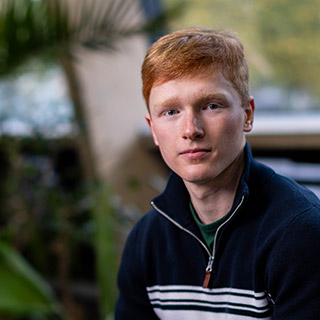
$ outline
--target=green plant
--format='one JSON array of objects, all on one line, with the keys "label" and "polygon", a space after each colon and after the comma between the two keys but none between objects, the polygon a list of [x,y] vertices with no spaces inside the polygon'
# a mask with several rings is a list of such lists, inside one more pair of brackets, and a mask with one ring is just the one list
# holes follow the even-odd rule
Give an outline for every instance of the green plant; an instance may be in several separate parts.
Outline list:
[{"label": "green plant", "polygon": [[15,316],[19,316],[23,315],[32,316],[37,315],[42,316],[46,319],[63,319],[62,308],[57,299],[54,295],[50,288],[37,272],[13,249],[5,243],[0,242],[0,311],[2,315]]},{"label": "green plant", "polygon": [[[123,0],[111,1],[99,0],[70,2],[63,0],[0,0],[0,76],[14,75],[16,71],[23,72],[22,68],[30,61],[39,59],[56,64],[60,64],[66,78],[74,108],[75,119],[78,135],[75,140],[85,178],[83,190],[87,190],[94,202],[88,210],[92,210],[96,228],[93,242],[96,255],[97,272],[101,298],[101,311],[102,317],[111,317],[116,295],[115,276],[117,267],[116,263],[115,242],[113,236],[114,218],[108,196],[104,188],[90,187],[99,180],[96,173],[93,156],[88,137],[88,131],[83,102],[81,98],[76,70],[74,66],[78,51],[83,49],[109,52],[115,49],[118,40],[137,34],[147,33],[158,29],[166,23],[167,19],[175,16],[181,10],[179,5],[164,12],[150,21],[141,21],[135,17],[136,10],[133,8],[138,5],[139,0]],[[77,227],[72,218],[72,210],[79,204],[69,196],[71,203],[67,203],[69,198],[64,196],[64,191],[60,191],[41,189],[44,200],[50,192],[58,208],[54,204],[51,209],[54,221],[66,220],[57,225],[57,242],[63,246],[58,248],[61,263],[62,277],[67,282],[70,253],[63,251],[67,246],[69,250],[74,247],[67,244],[73,239],[74,231]],[[43,298],[40,293],[38,286],[40,277],[28,277],[30,272],[20,279],[28,279],[29,286],[38,291],[38,296]],[[12,294],[11,301],[19,303],[19,297]],[[8,276],[7,286],[17,278]],[[30,209],[27,205],[24,211],[27,217]],[[0,290],[0,300],[9,304],[9,300],[2,300]],[[19,198],[19,185],[15,192]],[[21,308],[21,314],[29,310]],[[19,260],[22,265],[24,260],[20,256]],[[21,177],[17,176],[15,181],[19,181]],[[9,268],[2,270],[9,272]],[[22,160],[17,156],[18,162]],[[15,174],[20,174],[18,169]],[[63,205],[58,205],[61,200]],[[21,202],[25,205],[25,199]]]},{"label": "green plant", "polygon": [[100,312],[103,319],[108,316],[112,316],[116,300],[118,293],[116,284],[117,270],[117,258],[115,233],[116,221],[114,209],[110,204],[110,190],[105,185],[101,184],[95,188],[94,194],[94,204],[92,209],[93,217],[95,224],[95,229],[93,241],[97,259],[96,264],[96,270],[98,279],[100,295]]}]

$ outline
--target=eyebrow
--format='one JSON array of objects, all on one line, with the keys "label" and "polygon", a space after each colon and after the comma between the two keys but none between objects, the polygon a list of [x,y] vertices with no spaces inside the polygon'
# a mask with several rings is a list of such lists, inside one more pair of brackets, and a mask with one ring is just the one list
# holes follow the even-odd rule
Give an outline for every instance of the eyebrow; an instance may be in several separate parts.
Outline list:
[{"label": "eyebrow", "polygon": [[228,101],[228,96],[222,93],[212,93],[214,94],[209,94],[202,96],[200,96],[197,100],[196,98],[196,103],[202,103],[207,102],[211,100],[221,101],[226,102]]},{"label": "eyebrow", "polygon": [[[222,93],[211,93],[213,94],[200,95],[194,99],[195,103],[198,104],[204,103],[209,101],[212,100],[227,102],[229,100],[228,99],[226,95]],[[154,105],[154,108],[157,109],[161,107],[179,104],[179,96],[174,96]]]},{"label": "eyebrow", "polygon": [[172,97],[165,100],[161,102],[154,105],[155,110],[156,109],[160,107],[166,106],[173,105],[177,104],[179,101],[179,100],[178,96],[174,96],[176,97]]}]

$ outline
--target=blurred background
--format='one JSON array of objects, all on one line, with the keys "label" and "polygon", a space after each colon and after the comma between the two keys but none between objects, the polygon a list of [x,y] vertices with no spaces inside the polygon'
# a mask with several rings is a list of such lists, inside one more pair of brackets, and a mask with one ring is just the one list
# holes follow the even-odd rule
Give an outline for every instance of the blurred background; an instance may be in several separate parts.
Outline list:
[{"label": "blurred background", "polygon": [[164,189],[169,172],[152,140],[144,120],[145,108],[141,92],[140,69],[147,48],[162,34],[189,26],[202,26],[235,30],[244,44],[250,67],[251,92],[256,102],[256,113],[253,132],[247,136],[256,158],[311,189],[320,196],[320,4],[318,0],[295,1],[291,0],[188,0],[0,0],[0,284],[0,320],[85,319],[113,319],[114,306],[117,296],[116,275],[125,239],[132,226],[149,208],[149,200]]}]

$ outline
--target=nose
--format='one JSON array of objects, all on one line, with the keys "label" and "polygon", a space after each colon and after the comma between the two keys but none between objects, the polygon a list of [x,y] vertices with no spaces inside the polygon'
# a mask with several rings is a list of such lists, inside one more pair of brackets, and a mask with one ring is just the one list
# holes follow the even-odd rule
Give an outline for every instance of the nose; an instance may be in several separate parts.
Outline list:
[{"label": "nose", "polygon": [[182,135],[183,139],[188,139],[193,140],[201,138],[205,135],[205,132],[203,127],[202,122],[197,115],[192,112],[193,113],[187,114],[186,114],[183,120],[183,124]]}]

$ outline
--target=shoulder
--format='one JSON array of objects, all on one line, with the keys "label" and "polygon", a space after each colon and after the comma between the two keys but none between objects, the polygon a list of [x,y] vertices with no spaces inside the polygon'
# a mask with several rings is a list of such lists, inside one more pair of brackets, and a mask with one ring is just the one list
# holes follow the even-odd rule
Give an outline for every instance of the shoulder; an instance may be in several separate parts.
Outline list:
[{"label": "shoulder", "polygon": [[320,203],[319,198],[306,188],[300,185],[291,179],[278,174],[271,169],[260,164],[256,164],[251,173],[249,189],[249,200],[247,204],[247,215],[255,223],[258,239],[263,239],[263,244],[269,245],[269,249],[274,248],[270,251],[272,256],[277,251],[282,253],[282,250],[286,251],[289,247],[297,249],[297,245],[294,240],[299,239],[303,242],[305,237],[312,236],[314,241],[320,240]]},{"label": "shoulder", "polygon": [[[320,244],[320,200],[315,194],[305,187],[299,184],[292,179],[281,175],[275,172],[271,169],[261,164],[256,163],[252,173],[255,175],[250,190],[252,204],[256,214],[260,212],[262,224],[259,233],[264,235],[264,242],[268,244],[272,248],[268,268],[274,271],[293,269],[293,267],[301,272],[306,267],[305,263],[310,264],[310,273],[313,266],[320,267],[320,259],[317,257]],[[252,187],[254,189],[251,194]]]},{"label": "shoulder", "polygon": [[[311,204],[305,210],[301,210],[293,215],[289,214],[289,218],[283,226],[280,233],[275,231],[275,236],[274,247],[266,264],[266,280],[268,291],[271,295],[277,306],[277,313],[280,318],[293,312],[289,319],[300,319],[305,317],[309,319],[316,317],[314,312],[319,312],[319,291],[320,279],[319,275],[320,263],[319,253],[320,243],[320,214],[319,205]],[[295,308],[299,305],[299,309]]]},{"label": "shoulder", "polygon": [[158,214],[154,210],[150,210],[150,211],[141,217],[135,224],[130,231],[126,241],[122,256],[122,265],[131,265],[131,270],[137,270],[141,269],[144,264],[146,254],[153,251],[153,244],[156,240],[158,236],[157,233],[158,233],[157,226],[160,226]]},{"label": "shoulder", "polygon": [[163,217],[154,209],[152,208],[151,210],[146,213],[138,220],[133,229],[139,231],[137,230],[143,229],[144,231],[151,229],[158,227],[156,226],[160,227],[163,225],[164,221]]},{"label": "shoulder", "polygon": [[166,228],[167,222],[165,218],[164,218],[158,213],[153,209],[142,216],[136,223],[133,227],[129,234],[127,241],[127,245],[133,245],[141,247],[143,246],[145,247],[149,245],[153,240],[158,238],[158,236],[162,234],[164,229]]},{"label": "shoulder", "polygon": [[251,178],[250,194],[252,192],[255,198],[265,204],[274,211],[279,211],[296,215],[310,210],[318,213],[320,219],[320,200],[316,195],[304,186],[299,184],[292,179],[281,175],[277,173],[270,168],[260,163],[254,162],[251,174]]},{"label": "shoulder", "polygon": [[277,215],[281,216],[282,224],[276,226],[272,232],[274,232],[275,244],[269,265],[269,269],[279,273],[279,270],[291,270],[292,273],[297,269],[296,280],[301,276],[301,281],[304,276],[297,274],[307,272],[313,274],[318,273],[320,266],[319,250],[320,246],[320,209],[319,202],[306,201],[303,196],[299,196],[301,201],[305,201],[306,205],[304,208],[297,205],[292,211],[287,210],[279,211]]}]

